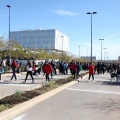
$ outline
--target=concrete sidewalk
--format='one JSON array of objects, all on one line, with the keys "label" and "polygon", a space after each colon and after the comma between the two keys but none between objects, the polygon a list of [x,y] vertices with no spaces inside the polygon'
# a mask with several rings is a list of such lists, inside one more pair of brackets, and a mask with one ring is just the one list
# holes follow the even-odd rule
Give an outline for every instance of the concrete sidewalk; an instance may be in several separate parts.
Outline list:
[{"label": "concrete sidewalk", "polygon": [[[41,73],[41,74],[37,76],[33,76],[34,78],[34,82],[36,83],[32,83],[32,80],[30,76],[28,76],[28,81],[27,79],[26,83],[23,83],[24,80],[26,76],[26,72],[21,73],[23,74],[17,74],[17,79],[19,80],[15,81],[14,78],[11,82],[10,79],[12,75],[12,73],[2,74],[2,77],[1,77],[3,81],[4,82],[0,82],[0,99],[5,97],[6,96],[13,94],[17,91],[25,91],[30,90],[41,87],[43,83],[44,80],[45,82],[45,75],[43,78],[43,73]],[[63,79],[68,77],[69,75],[70,77],[70,74],[66,75],[62,75],[56,74],[58,75],[54,75],[52,79],[53,80],[61,79],[61,78]],[[51,76],[50,77],[51,79]]]}]

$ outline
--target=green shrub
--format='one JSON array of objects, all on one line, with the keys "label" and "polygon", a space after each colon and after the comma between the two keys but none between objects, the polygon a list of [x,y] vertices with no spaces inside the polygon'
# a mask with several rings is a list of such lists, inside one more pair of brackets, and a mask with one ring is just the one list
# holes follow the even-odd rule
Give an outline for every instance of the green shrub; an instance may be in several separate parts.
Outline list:
[{"label": "green shrub", "polygon": [[49,87],[53,87],[55,84],[56,83],[52,80],[50,80],[48,85]]},{"label": "green shrub", "polygon": [[15,95],[14,93],[14,98],[18,100],[22,98],[22,94],[23,92],[19,90],[16,90]]}]

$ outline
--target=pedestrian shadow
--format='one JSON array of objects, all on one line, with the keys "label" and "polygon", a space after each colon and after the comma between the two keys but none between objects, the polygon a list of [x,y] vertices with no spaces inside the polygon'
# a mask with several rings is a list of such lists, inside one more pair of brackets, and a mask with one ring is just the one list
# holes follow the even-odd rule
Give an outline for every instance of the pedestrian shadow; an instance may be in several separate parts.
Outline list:
[{"label": "pedestrian shadow", "polygon": [[96,84],[105,85],[113,86],[120,85],[120,83],[118,83],[114,81],[110,82],[112,81],[108,79],[108,81],[97,81],[95,82]]},{"label": "pedestrian shadow", "polygon": [[[106,85],[115,86],[119,85],[120,87],[120,83],[117,83],[115,80],[111,82],[111,79],[107,79],[104,81],[98,80],[94,80],[94,82],[91,81],[93,80],[88,81],[88,79],[81,79],[80,78],[79,83],[89,83],[102,85]],[[76,80],[74,81],[79,81],[77,80]]]},{"label": "pedestrian shadow", "polygon": [[98,102],[94,102],[94,101],[91,103],[87,103],[82,105],[82,108],[89,110],[93,110],[91,111],[95,110],[94,111],[96,110],[100,112],[100,113],[104,113],[102,112],[107,113],[116,112],[120,112],[120,100],[115,101],[117,100],[107,99],[109,100],[104,100],[100,101],[100,99]]}]

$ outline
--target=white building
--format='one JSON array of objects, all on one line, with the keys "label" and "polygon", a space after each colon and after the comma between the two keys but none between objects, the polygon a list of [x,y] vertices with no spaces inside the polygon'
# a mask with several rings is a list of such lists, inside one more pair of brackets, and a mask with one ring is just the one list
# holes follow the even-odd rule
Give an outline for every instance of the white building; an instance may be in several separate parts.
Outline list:
[{"label": "white building", "polygon": [[54,29],[49,29],[51,30],[30,30],[18,31],[14,31],[10,32],[10,38],[11,40],[15,40],[17,42],[22,46],[25,48],[37,49],[41,48],[45,50],[60,51],[70,52],[69,51],[69,40],[68,36],[64,34],[59,31]]}]

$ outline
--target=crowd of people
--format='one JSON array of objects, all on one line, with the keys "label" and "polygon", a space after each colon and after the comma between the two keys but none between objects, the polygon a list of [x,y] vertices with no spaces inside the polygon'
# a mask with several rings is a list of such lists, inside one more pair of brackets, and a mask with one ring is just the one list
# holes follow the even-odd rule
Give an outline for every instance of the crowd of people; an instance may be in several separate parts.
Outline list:
[{"label": "crowd of people", "polygon": [[105,63],[107,64],[99,62],[95,64],[91,63],[90,63],[88,67],[89,71],[89,76],[88,80],[89,82],[91,75],[92,77],[93,83],[94,81],[94,75],[96,72],[99,76],[100,73],[104,74],[105,72],[110,73],[111,78],[112,77],[116,77],[117,81],[117,83],[120,78],[120,64],[118,63]]},{"label": "crowd of people", "polygon": [[[26,75],[25,79],[23,83],[25,83],[28,77],[28,75],[30,75],[32,80],[32,83],[34,83],[34,75],[38,76],[42,72],[46,79],[46,82],[49,82],[51,78],[52,79],[54,75],[59,74],[64,75],[68,75],[68,70],[69,70],[71,74],[72,74],[75,79],[78,79],[80,76],[82,79],[82,75],[81,77],[80,72],[82,69],[87,70],[87,64],[82,65],[82,64],[76,61],[73,61],[69,63],[64,61],[58,62],[56,62],[52,60],[51,61],[45,60],[45,62],[41,62],[40,65],[37,65],[33,59],[32,63],[30,60],[27,60],[27,62],[25,66]],[[16,73],[21,73],[21,66],[22,64],[17,62],[15,59],[13,59],[10,65],[10,67],[12,71],[12,75],[10,79],[11,82],[14,78],[16,82],[18,79],[16,75]],[[2,66],[1,68],[3,68]]]},{"label": "crowd of people", "polygon": [[[79,76],[82,79],[83,76],[80,73],[81,70],[84,70],[89,72],[88,82],[92,76],[93,83],[94,81],[94,75],[95,73],[98,74],[102,73],[103,75],[106,72],[108,72],[113,75],[113,72],[116,78],[118,78],[118,75],[120,75],[120,65],[118,64],[107,64],[99,62],[97,63],[81,63],[77,61],[74,60],[69,63],[65,61],[56,62],[52,60],[51,61],[45,60],[45,62],[41,62],[38,66],[34,60],[32,62],[29,60],[27,60],[27,62],[25,66],[26,75],[25,79],[23,83],[25,83],[28,77],[28,75],[30,75],[32,80],[32,83],[34,83],[34,75],[38,76],[39,75],[41,74],[41,71],[45,77],[47,83],[48,82],[52,79],[54,75],[59,74],[64,75],[68,75],[69,72],[74,78],[75,79],[79,81]],[[22,64],[17,62],[15,59],[13,59],[11,64],[10,67],[12,71],[12,75],[10,80],[11,80],[12,82],[13,78],[17,81],[18,80],[16,74],[16,72],[20,74],[21,72],[21,66]],[[5,72],[4,71],[1,63],[0,66],[0,81],[2,81],[1,78],[1,74]]]}]

